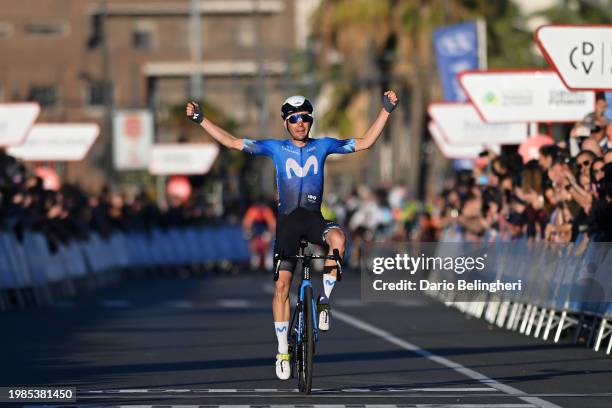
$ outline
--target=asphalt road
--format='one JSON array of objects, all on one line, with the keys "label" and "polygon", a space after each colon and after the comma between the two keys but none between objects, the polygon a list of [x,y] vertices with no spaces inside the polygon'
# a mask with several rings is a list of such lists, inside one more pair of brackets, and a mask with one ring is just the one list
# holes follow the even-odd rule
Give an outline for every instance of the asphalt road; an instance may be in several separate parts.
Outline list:
[{"label": "asphalt road", "polygon": [[602,353],[570,345],[568,340],[555,344],[493,327],[481,320],[469,319],[457,311],[424,297],[414,296],[401,303],[362,303],[359,298],[359,280],[347,276],[335,290],[332,307],[332,330],[321,335],[316,354],[312,396],[297,393],[295,380],[281,381],[276,379],[274,369],[276,346],[270,307],[272,281],[269,275],[234,275],[184,279],[172,278],[126,283],[57,303],[52,307],[0,313],[0,387],[64,386],[77,388],[77,404],[28,403],[19,406],[118,406],[122,405],[207,406],[298,406],[459,407],[521,408],[526,407],[612,407],[612,358]]}]

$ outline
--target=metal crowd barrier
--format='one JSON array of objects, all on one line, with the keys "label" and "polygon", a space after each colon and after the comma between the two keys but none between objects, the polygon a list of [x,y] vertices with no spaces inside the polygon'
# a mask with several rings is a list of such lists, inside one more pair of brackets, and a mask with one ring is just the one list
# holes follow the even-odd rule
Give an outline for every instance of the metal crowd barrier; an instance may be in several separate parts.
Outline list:
[{"label": "metal crowd barrier", "polygon": [[116,282],[129,274],[166,269],[191,267],[202,270],[222,264],[239,265],[248,264],[250,257],[249,246],[243,235],[241,226],[223,226],[171,228],[167,230],[155,229],[149,232],[142,231],[114,232],[107,240],[93,232],[87,241],[71,241],[66,244],[60,244],[56,251],[52,251],[45,236],[41,232],[25,231],[21,242],[12,231],[0,231],[0,310],[31,305],[49,304],[55,299],[76,294],[78,291],[100,287]]},{"label": "metal crowd barrier", "polygon": [[[487,246],[487,253],[493,253],[497,261],[495,267],[486,271],[487,276],[476,276],[487,281],[511,281],[522,280],[524,289],[520,292],[501,292],[491,293],[486,291],[467,294],[454,292],[427,292],[448,305],[477,318],[483,318],[497,326],[547,340],[552,336],[556,344],[565,332],[573,330],[575,344],[581,340],[597,352],[607,340],[606,354],[610,354],[612,350],[612,265],[612,246],[600,243],[582,242],[583,236],[574,243],[563,245],[540,242],[529,242],[523,239],[509,243],[499,239],[483,244]],[[435,282],[456,282],[459,276],[451,270],[435,270],[430,272],[429,280]],[[461,241],[457,232],[450,230],[443,234],[442,242],[459,242],[456,252],[466,254],[461,245],[465,245],[465,249],[475,244]],[[449,256],[446,246],[443,256]]]}]

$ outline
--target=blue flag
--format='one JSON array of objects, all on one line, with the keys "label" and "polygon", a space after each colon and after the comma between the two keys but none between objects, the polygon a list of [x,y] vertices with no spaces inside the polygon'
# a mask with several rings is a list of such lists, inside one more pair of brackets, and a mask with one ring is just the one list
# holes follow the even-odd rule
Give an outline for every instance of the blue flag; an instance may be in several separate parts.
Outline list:
[{"label": "blue flag", "polygon": [[469,22],[443,27],[434,31],[433,38],[435,52],[437,60],[438,69],[441,79],[445,99],[449,101],[466,101],[467,98],[460,86],[458,82],[457,75],[460,71],[475,69],[479,69],[477,24],[474,22]]}]

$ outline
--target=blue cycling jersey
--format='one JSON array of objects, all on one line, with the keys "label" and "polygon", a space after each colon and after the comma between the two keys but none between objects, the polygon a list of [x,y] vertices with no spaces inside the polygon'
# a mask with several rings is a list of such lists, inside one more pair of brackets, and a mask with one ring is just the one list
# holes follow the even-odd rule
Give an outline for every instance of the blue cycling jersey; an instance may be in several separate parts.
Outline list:
[{"label": "blue cycling jersey", "polygon": [[333,138],[323,138],[317,139],[309,138],[304,148],[295,146],[290,139],[282,140],[267,139],[263,140],[256,140],[244,139],[243,151],[256,155],[262,155],[271,157],[275,163],[278,194],[278,213],[287,214],[300,207],[313,211],[320,211],[321,201],[323,193],[324,175],[323,168],[326,157],[330,154],[336,153],[341,154],[351,153],[355,151],[355,139],[342,140]]}]

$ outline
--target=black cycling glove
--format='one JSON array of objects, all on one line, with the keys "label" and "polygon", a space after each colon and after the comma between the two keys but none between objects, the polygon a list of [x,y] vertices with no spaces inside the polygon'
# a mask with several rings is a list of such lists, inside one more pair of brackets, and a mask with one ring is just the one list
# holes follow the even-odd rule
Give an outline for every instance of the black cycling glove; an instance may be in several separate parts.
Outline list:
[{"label": "black cycling glove", "polygon": [[199,106],[195,104],[191,104],[193,105],[193,114],[188,118],[195,123],[199,124],[203,121],[204,117],[204,116]]},{"label": "black cycling glove", "polygon": [[383,95],[383,106],[386,112],[391,113],[396,107],[398,102],[397,100],[395,104],[393,104],[387,94]]}]

